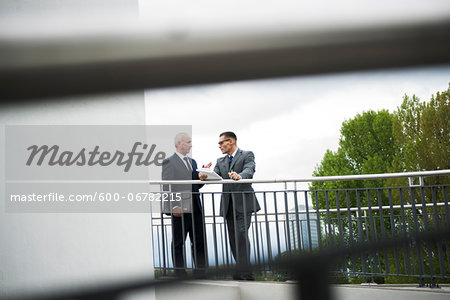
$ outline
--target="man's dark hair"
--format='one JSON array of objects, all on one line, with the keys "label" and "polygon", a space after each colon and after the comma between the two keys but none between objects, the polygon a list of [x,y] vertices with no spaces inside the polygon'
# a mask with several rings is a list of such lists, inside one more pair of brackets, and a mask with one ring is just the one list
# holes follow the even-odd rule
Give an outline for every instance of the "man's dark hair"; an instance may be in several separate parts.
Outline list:
[{"label": "man's dark hair", "polygon": [[224,136],[228,138],[233,138],[231,139],[237,140],[237,138],[235,134],[236,133],[234,133],[230,131],[228,131],[221,133],[219,136],[219,137]]}]

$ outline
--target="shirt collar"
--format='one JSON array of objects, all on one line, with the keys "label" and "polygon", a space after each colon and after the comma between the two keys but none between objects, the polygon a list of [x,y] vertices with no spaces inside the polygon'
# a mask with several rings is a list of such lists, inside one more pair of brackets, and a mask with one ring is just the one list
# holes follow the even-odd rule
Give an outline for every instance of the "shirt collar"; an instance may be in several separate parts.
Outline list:
[{"label": "shirt collar", "polygon": [[184,158],[188,156],[184,156],[180,153],[176,151],[175,153],[184,161]]},{"label": "shirt collar", "polygon": [[[239,149],[240,148],[236,148],[236,149],[233,153],[232,155],[234,159],[234,157],[235,157],[237,152]],[[228,154],[227,156],[229,156]]]}]

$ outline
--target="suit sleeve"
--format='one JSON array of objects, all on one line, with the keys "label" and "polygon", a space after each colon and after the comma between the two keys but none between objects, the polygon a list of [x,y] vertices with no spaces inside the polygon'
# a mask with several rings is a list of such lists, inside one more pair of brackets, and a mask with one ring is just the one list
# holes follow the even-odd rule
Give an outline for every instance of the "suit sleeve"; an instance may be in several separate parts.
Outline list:
[{"label": "suit sleeve", "polygon": [[[175,170],[173,167],[172,163],[170,163],[169,159],[167,159],[163,161],[162,172],[162,180],[173,180],[175,176]],[[168,212],[172,211],[169,205],[166,205],[170,203],[171,202],[164,202],[164,208],[162,208],[162,210],[165,214],[170,216],[172,214]],[[163,191],[165,192],[169,192],[170,190],[170,185],[168,184],[164,184],[163,187]]]},{"label": "suit sleeve", "polygon": [[[199,172],[197,170],[197,164],[195,160],[193,158],[192,162],[193,172],[192,179],[195,180],[199,180]],[[198,184],[196,185],[199,190],[201,188],[205,185],[203,184]]]},{"label": "suit sleeve", "polygon": [[223,177],[220,173],[219,165],[219,161],[218,159],[214,168],[214,172]]},{"label": "suit sleeve", "polygon": [[[162,172],[162,180],[173,180],[175,177],[175,171],[171,163],[167,159],[163,161]],[[168,184],[164,184],[163,186],[163,190],[165,191],[169,191],[170,189]]]},{"label": "suit sleeve", "polygon": [[253,153],[254,152],[249,151],[247,155],[246,155],[244,159],[244,163],[242,172],[238,173],[241,177],[243,179],[252,179],[255,172],[255,157]]}]

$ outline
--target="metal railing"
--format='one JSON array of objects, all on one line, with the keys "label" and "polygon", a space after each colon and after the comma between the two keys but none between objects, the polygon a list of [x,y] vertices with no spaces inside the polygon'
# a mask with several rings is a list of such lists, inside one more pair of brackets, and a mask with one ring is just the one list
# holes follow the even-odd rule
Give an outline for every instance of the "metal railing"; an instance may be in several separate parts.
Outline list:
[{"label": "metal railing", "polygon": [[[222,181],[202,182],[208,184],[219,184],[254,183],[255,193],[262,209],[251,216],[251,224],[247,233],[250,241],[250,261],[255,267],[254,272],[259,279],[274,280],[290,279],[290,275],[275,269],[274,263],[292,254],[319,252],[330,248],[351,247],[357,244],[410,236],[418,233],[448,228],[450,221],[448,198],[448,184],[424,186],[423,177],[430,176],[450,175],[450,170],[407,173],[322,177],[302,179]],[[333,266],[331,273],[338,279],[345,282],[415,282],[424,287],[427,281],[430,287],[437,287],[437,281],[450,279],[450,245],[448,240],[442,240],[435,243],[415,242],[390,249],[377,248],[372,251],[340,257]],[[227,228],[223,217],[219,216],[221,192],[212,192],[200,193],[204,217],[204,236],[207,251],[206,258],[209,268],[218,270],[235,266],[235,261],[230,250]],[[171,240],[171,217],[153,213],[152,217],[154,264],[157,275],[170,275],[173,271]],[[408,185],[401,187],[386,187],[320,190],[297,189],[297,182],[348,180],[363,180],[395,178],[419,177],[421,185]],[[196,269],[190,248],[185,245],[185,269]],[[151,184],[173,184],[200,183],[199,181],[152,181]],[[282,188],[273,188],[273,183],[282,184]],[[263,185],[272,183],[269,187]]]},{"label": "metal railing", "polygon": [[[285,184],[283,189],[256,191],[263,208],[252,216],[252,223],[248,233],[251,238],[252,271],[262,276],[276,275],[280,277],[290,276],[297,281],[299,299],[330,300],[332,296],[327,275],[333,274],[351,278],[359,277],[366,281],[372,281],[377,276],[388,278],[403,277],[415,280],[422,286],[429,280],[428,287],[437,287],[437,280],[448,280],[450,276],[450,216],[448,200],[448,184],[432,185],[416,185],[400,187],[382,187],[339,190],[297,190],[295,183],[306,180],[289,179],[276,182]],[[233,270],[226,237],[226,227],[217,213],[218,192],[202,193],[203,211],[205,215],[205,227],[210,234],[205,234],[208,243],[209,267],[206,271],[206,278],[219,278],[229,275]],[[96,287],[84,287],[39,295],[15,298],[24,299],[117,299],[131,292],[176,285],[181,279],[162,280],[149,278],[142,278]],[[164,248],[162,241],[170,242],[169,235],[162,237],[160,233],[168,230],[171,218],[160,215],[152,217],[153,235],[153,245],[155,268],[161,274],[171,272],[169,248]],[[364,175],[357,179],[403,177],[450,176],[450,170],[396,174]],[[314,177],[314,181],[356,180],[358,176]],[[199,183],[199,181],[152,181],[151,184],[162,184]],[[209,182],[211,184],[235,184],[240,182],[226,181]],[[297,209],[303,203],[309,203],[305,209]],[[317,229],[317,244],[314,238],[314,225]],[[294,189],[289,189],[287,183],[294,183]],[[166,263],[161,263],[161,257],[166,257]],[[295,204],[293,211],[290,204]],[[263,180],[266,183],[275,181]],[[356,206],[351,205],[354,199]],[[199,278],[194,275],[191,279]],[[214,208],[208,213],[210,207]]]}]

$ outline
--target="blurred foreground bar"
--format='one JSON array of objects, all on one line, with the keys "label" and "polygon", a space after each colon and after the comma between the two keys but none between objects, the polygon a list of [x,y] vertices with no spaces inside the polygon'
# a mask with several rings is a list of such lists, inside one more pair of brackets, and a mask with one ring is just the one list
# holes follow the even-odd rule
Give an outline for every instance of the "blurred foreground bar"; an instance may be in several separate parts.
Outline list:
[{"label": "blurred foreground bar", "polygon": [[19,100],[143,89],[255,79],[337,72],[441,64],[450,63],[450,20],[435,20],[408,24],[388,24],[355,28],[304,29],[283,31],[248,31],[193,34],[189,32],[177,32],[166,34],[155,34],[141,28],[125,32],[107,32],[100,34],[85,34],[66,32],[52,35],[24,34],[16,35],[4,28],[0,32],[0,97],[4,100]]}]

